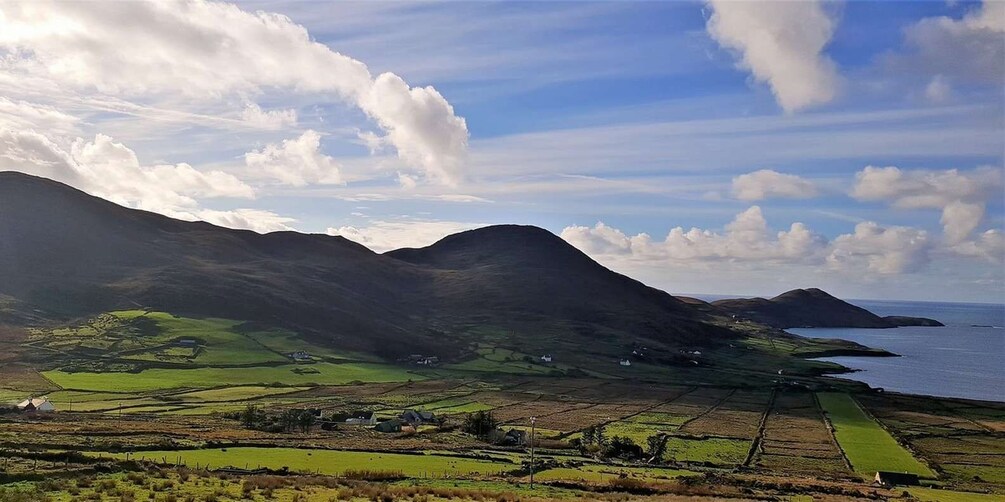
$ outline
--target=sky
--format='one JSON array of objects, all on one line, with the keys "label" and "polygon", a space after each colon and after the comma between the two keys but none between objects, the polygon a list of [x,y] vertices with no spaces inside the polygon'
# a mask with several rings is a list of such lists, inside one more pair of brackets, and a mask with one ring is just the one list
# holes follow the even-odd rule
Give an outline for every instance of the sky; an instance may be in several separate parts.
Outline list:
[{"label": "sky", "polygon": [[796,287],[820,287],[845,298],[1005,302],[1005,2],[726,2],[209,2],[198,0],[149,2],[0,2],[0,168],[48,177],[126,206],[258,232],[288,230],[344,236],[378,251],[428,245],[449,234],[490,224],[517,223],[545,227],[610,268],[676,294],[774,295]]}]

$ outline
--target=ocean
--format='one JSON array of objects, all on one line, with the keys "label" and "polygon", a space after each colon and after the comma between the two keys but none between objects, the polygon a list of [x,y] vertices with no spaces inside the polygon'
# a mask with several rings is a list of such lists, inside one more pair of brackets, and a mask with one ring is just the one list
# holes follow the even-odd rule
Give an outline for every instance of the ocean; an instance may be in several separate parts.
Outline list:
[{"label": "ocean", "polygon": [[860,371],[839,376],[893,391],[907,393],[1005,402],[1005,305],[923,302],[848,300],[881,316],[892,315],[927,317],[941,321],[946,327],[906,327],[887,329],[803,328],[787,330],[802,336],[851,340],[872,347],[882,348],[902,356],[885,358],[867,357],[838,357],[822,358]]}]

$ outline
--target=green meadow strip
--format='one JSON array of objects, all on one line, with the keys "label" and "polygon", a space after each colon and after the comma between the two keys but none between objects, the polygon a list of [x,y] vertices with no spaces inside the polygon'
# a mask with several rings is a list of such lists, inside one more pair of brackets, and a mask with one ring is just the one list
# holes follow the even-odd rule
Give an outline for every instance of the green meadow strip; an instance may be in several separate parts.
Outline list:
[{"label": "green meadow strip", "polygon": [[[475,474],[494,475],[519,468],[517,464],[469,458],[422,454],[405,454],[315,449],[236,447],[232,448],[136,452],[129,454],[129,459],[146,460],[171,464],[178,463],[189,466],[209,467],[213,469],[227,467],[280,469],[287,466],[291,471],[304,472],[316,472],[329,475],[339,475],[348,470],[396,471],[410,477],[438,477]],[[99,455],[106,458],[126,459],[126,453],[110,453]]]},{"label": "green meadow strip", "polygon": [[850,395],[842,393],[818,393],[819,402],[827,415],[834,429],[835,437],[856,472],[870,477],[878,471],[913,473],[923,477],[936,478],[935,473],[917,459],[862,409]]}]

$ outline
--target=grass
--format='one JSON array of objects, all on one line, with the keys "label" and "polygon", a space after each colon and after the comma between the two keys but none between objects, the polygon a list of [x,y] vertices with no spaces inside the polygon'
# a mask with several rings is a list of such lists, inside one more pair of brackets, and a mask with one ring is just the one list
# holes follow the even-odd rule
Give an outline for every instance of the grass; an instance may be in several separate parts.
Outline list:
[{"label": "grass", "polygon": [[477,350],[478,358],[460,363],[447,365],[445,369],[464,371],[517,374],[547,374],[558,369],[552,365],[544,365],[537,362],[528,362],[527,358],[534,360],[532,356],[516,352],[508,349],[491,347],[483,347]]},{"label": "grass", "polygon": [[[413,477],[435,477],[477,474],[491,475],[518,468],[515,464],[476,459],[431,455],[417,455],[313,449],[236,447],[238,448],[171,451],[151,451],[132,454],[129,458],[159,461],[164,459],[173,464],[179,457],[182,463],[189,466],[204,466],[208,464],[213,468],[229,466],[241,468],[247,467],[254,468],[259,466],[275,469],[286,467],[293,471],[307,471],[339,476],[348,470],[373,469],[392,471],[400,471],[403,475]],[[124,459],[126,454],[104,454],[113,458]]]},{"label": "grass", "polygon": [[392,365],[365,363],[317,363],[310,365],[283,365],[272,367],[169,369],[155,368],[133,373],[103,372],[78,372],[72,373],[59,370],[48,371],[43,373],[49,380],[66,389],[89,390],[93,391],[142,392],[180,388],[210,388],[225,385],[266,385],[270,384],[293,385],[319,384],[324,385],[341,385],[356,381],[367,382],[394,382],[423,379],[424,378]]},{"label": "grass", "polygon": [[986,482],[1000,484],[1005,484],[1005,467],[999,467],[983,465],[953,464],[951,463],[944,463],[940,465],[946,473],[956,476],[962,479],[970,479],[977,477]]},{"label": "grass", "polygon": [[239,401],[280,394],[291,393],[308,389],[308,387],[277,387],[255,386],[235,386],[189,392],[174,396],[188,402],[206,402]]},{"label": "grass", "polygon": [[487,411],[493,409],[494,407],[485,403],[481,403],[462,398],[448,398],[423,405],[421,408],[443,414],[448,414],[471,413],[479,411]]},{"label": "grass", "polygon": [[535,474],[535,480],[546,481],[558,480],[563,481],[583,481],[599,483],[625,476],[650,480],[669,479],[680,477],[697,475],[697,473],[683,470],[639,467],[608,466],[600,465],[584,465],[576,468],[569,468],[563,467],[551,469]]},{"label": "grass", "polygon": [[819,393],[818,398],[834,429],[835,437],[851,463],[854,470],[869,477],[878,471],[907,472],[934,479],[936,474],[916,459],[873,419],[869,417],[850,395],[842,393]]},{"label": "grass", "polygon": [[990,502],[1002,500],[1002,495],[987,494],[947,490],[919,487],[912,487],[905,490],[918,500],[925,502]]},{"label": "grass", "polygon": [[684,462],[707,462],[719,465],[736,465],[743,462],[750,446],[750,441],[724,438],[694,439],[677,437],[672,437],[667,441],[666,453],[663,459]]},{"label": "grass", "polygon": [[[32,342],[68,353],[83,352],[85,348],[139,363],[153,361],[165,363],[215,365],[251,365],[288,361],[287,353],[303,350],[323,360],[350,360],[377,362],[375,358],[358,354],[342,353],[305,340],[296,333],[284,329],[262,328],[249,329],[243,321],[214,318],[193,318],[174,315],[169,313],[128,310],[102,314],[82,325],[48,330],[33,330]],[[177,342],[182,339],[190,339],[198,341],[198,347],[180,347]]]}]

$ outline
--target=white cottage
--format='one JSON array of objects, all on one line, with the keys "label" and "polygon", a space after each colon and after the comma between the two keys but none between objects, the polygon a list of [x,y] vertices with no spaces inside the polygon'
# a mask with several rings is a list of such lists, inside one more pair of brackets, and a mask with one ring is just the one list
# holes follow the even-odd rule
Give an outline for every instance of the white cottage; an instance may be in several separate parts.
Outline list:
[{"label": "white cottage", "polygon": [[43,412],[53,412],[57,410],[50,400],[48,400],[48,397],[37,398],[31,397],[17,404],[20,410],[28,412],[34,411]]}]

